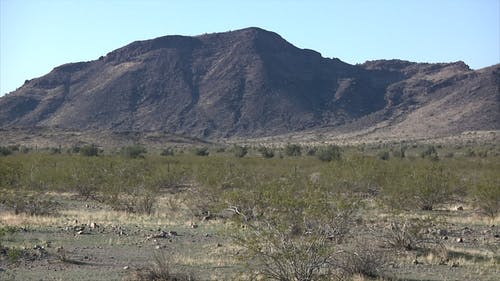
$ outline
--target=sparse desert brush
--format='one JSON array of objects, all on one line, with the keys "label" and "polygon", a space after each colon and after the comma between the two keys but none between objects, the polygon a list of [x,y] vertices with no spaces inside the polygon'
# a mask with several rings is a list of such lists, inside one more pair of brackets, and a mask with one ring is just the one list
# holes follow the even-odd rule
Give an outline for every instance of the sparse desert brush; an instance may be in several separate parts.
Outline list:
[{"label": "sparse desert brush", "polygon": [[88,144],[90,145],[86,145],[80,148],[79,148],[78,152],[82,155],[91,157],[92,156],[98,156],[99,152],[99,149],[97,145],[95,144]]},{"label": "sparse desert brush", "polygon": [[261,153],[262,157],[267,158],[272,158],[274,157],[274,153],[273,149],[268,147],[262,146],[258,148],[258,151]]},{"label": "sparse desert brush", "polygon": [[207,156],[209,155],[209,151],[208,147],[196,147],[198,148],[194,148],[193,151],[194,155],[199,156]]},{"label": "sparse desert brush", "polygon": [[298,144],[287,144],[284,148],[284,152],[286,156],[294,157],[301,156],[302,149],[300,145]]},{"label": "sparse desert brush", "polygon": [[390,208],[411,209],[431,210],[437,205],[450,202],[456,192],[457,184],[457,179],[454,173],[449,170],[445,165],[434,162],[424,161],[423,160],[410,163],[399,162],[402,164],[389,172],[387,180],[383,187],[383,194],[382,198]]},{"label": "sparse desert brush", "polygon": [[342,156],[341,153],[341,148],[338,146],[334,145],[330,145],[328,146],[319,148],[315,153],[319,160],[326,162],[329,162],[335,160],[335,161],[340,160]]},{"label": "sparse desert brush", "polygon": [[124,279],[126,281],[152,281],[150,280],[159,281],[193,281],[197,279],[191,274],[186,273],[176,267],[172,261],[171,253],[162,252],[154,255],[151,263],[147,266],[143,268],[136,270],[133,274],[129,276]]},{"label": "sparse desert brush", "polygon": [[2,146],[0,146],[0,156],[6,156],[12,154],[12,150],[8,147]]},{"label": "sparse desert brush", "polygon": [[483,174],[481,178],[475,183],[473,185],[470,192],[470,196],[472,197],[474,205],[479,209],[481,213],[494,219],[500,212],[500,177],[496,173],[498,172],[490,171],[492,172]]},{"label": "sparse desert brush", "polygon": [[248,148],[246,146],[242,146],[234,145],[232,149],[233,153],[236,158],[241,158],[248,154]]},{"label": "sparse desert brush", "polygon": [[143,146],[139,145],[133,145],[131,146],[127,146],[122,148],[121,150],[121,154],[126,157],[131,158],[143,158],[146,153],[147,153],[147,149]]}]

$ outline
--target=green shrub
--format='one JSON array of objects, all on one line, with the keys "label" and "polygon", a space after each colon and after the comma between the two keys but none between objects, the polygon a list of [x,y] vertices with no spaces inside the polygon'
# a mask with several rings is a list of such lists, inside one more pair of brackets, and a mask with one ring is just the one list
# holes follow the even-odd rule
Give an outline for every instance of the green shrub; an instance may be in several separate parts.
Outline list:
[{"label": "green shrub", "polygon": [[121,150],[121,154],[126,157],[129,158],[144,158],[144,154],[148,153],[147,152],[146,148],[144,146],[138,145],[135,145],[131,146],[123,147]]},{"label": "green shrub", "polygon": [[23,167],[20,163],[14,162],[0,161],[0,188],[4,188],[11,189],[16,188],[20,186],[25,175]]},{"label": "green shrub", "polygon": [[174,149],[172,148],[165,148],[165,150],[164,148],[160,154],[162,156],[174,156]]},{"label": "green shrub", "polygon": [[309,147],[307,150],[307,155],[310,156],[315,156],[317,152],[317,148],[315,147]]},{"label": "green shrub", "polygon": [[10,248],[9,250],[8,248],[7,254],[8,258],[11,263],[16,263],[23,255],[23,250],[18,248]]},{"label": "green shrub", "polygon": [[195,151],[193,151],[196,156],[208,156],[209,154],[209,152],[208,147],[198,147],[193,150]]},{"label": "green shrub", "polygon": [[456,179],[452,173],[442,165],[432,162],[422,161],[408,166],[400,161],[400,165],[393,170],[384,185],[383,192],[384,198],[389,206],[398,209],[410,209],[415,208],[423,210],[432,210],[436,205],[450,202],[457,190]]},{"label": "green shrub", "polygon": [[500,179],[494,172],[489,174],[483,175],[479,180],[473,187],[471,192],[471,196],[473,199],[474,204],[480,211],[482,213],[494,219],[500,212]]},{"label": "green shrub", "polygon": [[316,153],[317,157],[322,161],[329,162],[333,160],[340,160],[341,158],[341,150],[339,146],[335,145],[328,145],[330,146],[323,147],[319,149]]},{"label": "green shrub", "polygon": [[79,149],[79,153],[83,156],[87,156],[89,157],[94,156],[98,156],[99,152],[99,148],[94,144],[89,144],[91,145],[86,145],[82,147]]},{"label": "green shrub", "polygon": [[59,147],[53,147],[49,148],[49,153],[52,154],[60,154],[62,153],[62,149],[60,145]]},{"label": "green shrub", "polygon": [[264,158],[273,158],[274,156],[274,152],[272,148],[268,148],[268,147],[263,146],[258,149],[258,150]]},{"label": "green shrub", "polygon": [[241,158],[248,154],[248,148],[246,147],[239,146],[235,145],[232,150],[233,150],[233,153],[236,158]]},{"label": "green shrub", "polygon": [[12,154],[12,150],[9,148],[4,146],[0,146],[0,156],[6,156]]},{"label": "green shrub", "polygon": [[431,146],[427,146],[421,153],[420,156],[423,158],[428,158],[432,160],[439,160],[438,154],[437,150],[435,146],[429,145]]},{"label": "green shrub", "polygon": [[301,156],[301,146],[297,144],[287,144],[284,149],[284,152],[286,156],[294,157]]}]

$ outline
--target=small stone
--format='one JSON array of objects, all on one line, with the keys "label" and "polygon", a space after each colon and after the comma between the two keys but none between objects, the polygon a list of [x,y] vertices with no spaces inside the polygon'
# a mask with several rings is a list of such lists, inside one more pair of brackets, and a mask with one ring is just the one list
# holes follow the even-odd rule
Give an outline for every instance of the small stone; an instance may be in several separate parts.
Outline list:
[{"label": "small stone", "polygon": [[129,268],[129,266],[124,266],[123,268],[124,270],[128,270]]},{"label": "small stone", "polygon": [[218,247],[222,247],[222,244],[218,243],[217,244],[216,246]]},{"label": "small stone", "polygon": [[464,210],[462,206],[459,206],[455,209],[458,211],[463,211]]},{"label": "small stone", "polygon": [[500,234],[495,234],[494,237],[496,238],[500,238]]},{"label": "small stone", "polygon": [[85,233],[81,230],[76,233],[79,235],[81,235]]},{"label": "small stone", "polygon": [[457,238],[456,241],[458,243],[463,243],[463,238]]},{"label": "small stone", "polygon": [[411,262],[416,265],[420,263],[419,262],[417,259],[415,259]]},{"label": "small stone", "polygon": [[198,228],[198,225],[193,223],[191,224],[191,228],[196,229],[194,228]]},{"label": "small stone", "polygon": [[448,231],[445,229],[439,229],[438,232],[439,235],[444,236],[448,235]]},{"label": "small stone", "polygon": [[458,262],[453,262],[453,264],[452,262],[450,266],[453,267],[458,267],[459,266]]},{"label": "small stone", "polygon": [[156,248],[154,249],[158,249],[157,250],[162,248],[160,247],[162,246],[158,245],[154,247]]},{"label": "small stone", "polygon": [[86,208],[90,208],[89,204],[86,204],[85,206]]},{"label": "small stone", "polygon": [[91,222],[93,223],[90,223],[90,228],[93,229],[97,228],[98,226],[95,222]]}]

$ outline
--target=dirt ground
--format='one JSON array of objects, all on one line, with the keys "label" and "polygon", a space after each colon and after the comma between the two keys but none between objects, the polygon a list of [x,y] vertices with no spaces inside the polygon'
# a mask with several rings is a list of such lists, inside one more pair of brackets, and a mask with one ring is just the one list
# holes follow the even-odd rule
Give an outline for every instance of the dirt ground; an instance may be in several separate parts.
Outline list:
[{"label": "dirt ground", "polygon": [[[58,213],[52,216],[34,217],[21,214],[16,215],[4,210],[0,210],[0,226],[4,228],[14,227],[15,231],[2,237],[4,246],[22,249],[18,255],[2,253],[0,264],[0,280],[125,280],[137,270],[150,264],[156,256],[167,256],[172,265],[172,270],[192,273],[199,280],[244,280],[244,268],[238,258],[239,250],[227,237],[231,222],[224,220],[201,220],[190,214],[177,195],[163,195],[159,201],[156,213],[152,215],[139,215],[113,211],[107,206],[93,200],[84,200],[73,194],[57,194],[60,204]],[[399,255],[394,253],[384,271],[388,279],[401,280],[497,280],[500,275],[500,220],[479,216],[474,210],[467,207],[448,206],[439,210],[411,214],[415,217],[433,215],[435,223],[428,231],[433,233],[437,240],[430,242],[443,247],[444,251],[412,252]],[[373,209],[364,214],[360,226],[382,229],[386,226],[387,215]],[[366,243],[371,243],[374,237],[366,236],[354,227],[350,235],[362,237]]]}]

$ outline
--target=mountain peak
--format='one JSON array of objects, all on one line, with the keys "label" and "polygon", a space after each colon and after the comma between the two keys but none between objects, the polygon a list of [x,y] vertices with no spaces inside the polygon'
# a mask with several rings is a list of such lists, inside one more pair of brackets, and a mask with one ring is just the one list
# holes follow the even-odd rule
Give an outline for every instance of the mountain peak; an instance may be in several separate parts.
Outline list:
[{"label": "mountain peak", "polygon": [[[379,124],[392,124],[420,115],[418,134],[459,132],[465,129],[499,129],[498,102],[495,95],[498,85],[492,74],[499,67],[473,72],[462,62],[443,64],[416,63],[400,60],[385,60],[371,61],[355,66],[323,57],[315,51],[297,48],[277,34],[257,27],[251,27],[233,31],[192,36],[170,35],[131,43],[110,53],[96,61],[67,64],[57,67],[47,75],[31,80],[13,93],[0,98],[0,127],[29,127],[38,126],[109,131],[165,131],[170,133],[201,137],[265,136],[325,128],[350,128],[354,130],[364,130]],[[407,126],[398,130],[405,132],[415,126]],[[448,122],[436,128],[437,121]],[[476,105],[469,107],[462,106],[471,102]]]}]

